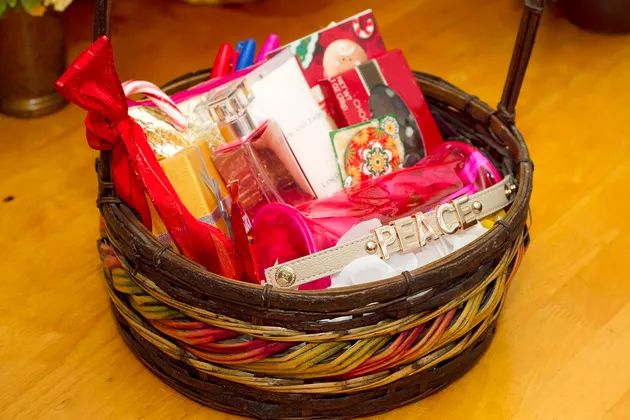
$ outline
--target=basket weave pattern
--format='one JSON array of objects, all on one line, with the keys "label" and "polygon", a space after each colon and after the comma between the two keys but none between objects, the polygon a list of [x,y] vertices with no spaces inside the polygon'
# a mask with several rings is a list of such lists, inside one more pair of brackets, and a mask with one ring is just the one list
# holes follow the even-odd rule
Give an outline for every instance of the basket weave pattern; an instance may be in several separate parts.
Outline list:
[{"label": "basket weave pattern", "polygon": [[[124,270],[110,247],[103,241],[100,245],[110,296],[115,307],[134,330],[146,340],[174,359],[181,361],[207,374],[246,385],[275,392],[328,393],[358,391],[387,384],[431,367],[460,353],[477,340],[480,335],[493,324],[501,308],[510,278],[515,272],[524,250],[523,241],[519,241],[503,255],[498,265],[471,290],[435,309],[382,323],[368,328],[362,327],[341,332],[306,334],[298,331],[270,329],[264,326],[253,326],[238,320],[210,313],[199,313],[194,309],[170,300],[169,296],[141,275],[132,276]],[[241,343],[223,345],[222,340],[237,338],[243,339]],[[302,380],[330,378],[318,384],[307,383]],[[173,306],[166,305],[162,302],[172,302]],[[265,375],[255,377],[252,373]]]},{"label": "basket weave pattern", "polygon": [[[422,268],[371,284],[343,288],[313,291],[278,290],[270,285],[259,286],[224,278],[207,271],[161,243],[147,231],[130,208],[117,197],[111,175],[111,154],[105,150],[97,163],[103,238],[98,243],[112,308],[123,339],[146,366],[169,385],[198,402],[231,413],[271,419],[310,418],[347,418],[378,413],[415,401],[441,389],[468,371],[489,346],[511,281],[524,254],[528,241],[527,217],[532,187],[533,166],[523,139],[514,122],[515,107],[531,53],[543,5],[542,0],[527,0],[502,97],[496,111],[475,97],[432,75],[414,73],[444,138],[465,141],[484,151],[501,173],[513,176],[518,184],[509,210],[489,231],[460,250]],[[180,77],[163,88],[169,94],[208,80],[209,72],[204,70]],[[96,0],[95,38],[108,33],[110,0]]]},{"label": "basket weave pattern", "polygon": [[[142,227],[130,210],[116,199],[106,179],[108,165],[99,164],[104,238],[98,242],[108,290],[123,337],[143,362],[169,384],[197,401],[225,411],[268,418],[352,416],[376,413],[429,395],[463,374],[485,350],[492,336],[510,282],[526,249],[528,204],[531,192],[532,166],[519,131],[484,103],[436,77],[419,73],[415,74],[444,136],[465,140],[484,150],[502,172],[517,176],[518,190],[508,213],[487,234],[452,255],[419,270],[366,287],[310,292],[279,291],[224,279],[206,272],[161,244]],[[208,76],[204,71],[174,81],[165,88],[170,92],[192,85]]]}]

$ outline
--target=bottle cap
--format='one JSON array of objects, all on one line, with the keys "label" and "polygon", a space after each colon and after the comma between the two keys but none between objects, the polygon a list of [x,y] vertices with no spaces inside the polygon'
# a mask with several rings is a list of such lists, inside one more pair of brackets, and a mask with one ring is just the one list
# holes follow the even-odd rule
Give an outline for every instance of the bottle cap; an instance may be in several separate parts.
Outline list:
[{"label": "bottle cap", "polygon": [[250,133],[256,129],[256,124],[248,112],[248,107],[253,100],[254,96],[249,86],[245,80],[238,80],[224,85],[211,92],[207,99],[207,108],[210,118],[219,128],[223,136],[226,143],[229,143],[246,138]]}]

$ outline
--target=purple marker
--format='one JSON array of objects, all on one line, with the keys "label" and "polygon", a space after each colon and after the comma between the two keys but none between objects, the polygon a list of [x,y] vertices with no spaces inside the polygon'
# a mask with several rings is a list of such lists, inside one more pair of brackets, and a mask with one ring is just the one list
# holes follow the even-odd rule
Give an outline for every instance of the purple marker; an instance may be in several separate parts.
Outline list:
[{"label": "purple marker", "polygon": [[279,47],[279,39],[278,35],[271,33],[266,39],[262,45],[259,51],[258,55],[256,59],[256,63],[260,62],[265,60],[267,54],[272,51]]}]

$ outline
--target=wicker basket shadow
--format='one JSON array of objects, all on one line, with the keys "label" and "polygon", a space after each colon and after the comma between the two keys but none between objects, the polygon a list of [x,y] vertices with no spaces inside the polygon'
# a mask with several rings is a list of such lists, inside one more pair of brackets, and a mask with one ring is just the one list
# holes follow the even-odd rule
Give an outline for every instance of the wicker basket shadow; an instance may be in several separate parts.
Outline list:
[{"label": "wicker basket shadow", "polygon": [[[514,124],[514,110],[542,11],[542,1],[527,1],[503,95],[497,110],[439,78],[421,73],[414,74],[445,137],[467,141],[484,151],[504,174],[512,174],[519,183],[513,201],[505,217],[483,236],[462,249],[426,267],[370,285],[319,291],[290,291],[233,281],[213,274],[161,244],[141,224],[131,210],[116,197],[111,178],[109,152],[103,152],[97,164],[103,237],[98,244],[112,307],[123,338],[141,361],[167,384],[196,401],[222,411],[260,418],[347,418],[378,413],[415,401],[441,389],[470,369],[490,344],[510,282],[526,249],[528,205],[532,189],[533,166],[521,135]],[[208,78],[207,70],[180,77],[164,87],[170,94]],[[96,35],[108,33],[108,0],[97,0]]]}]

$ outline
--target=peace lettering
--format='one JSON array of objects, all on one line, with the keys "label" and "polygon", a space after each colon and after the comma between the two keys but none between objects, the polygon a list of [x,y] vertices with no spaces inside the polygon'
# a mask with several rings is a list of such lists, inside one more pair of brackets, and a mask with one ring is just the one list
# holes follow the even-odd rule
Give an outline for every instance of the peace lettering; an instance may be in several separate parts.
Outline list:
[{"label": "peace lettering", "polygon": [[374,232],[381,256],[385,260],[389,259],[392,253],[399,252],[404,253],[422,248],[430,241],[437,239],[442,235],[454,233],[461,229],[465,229],[475,223],[477,219],[475,213],[479,213],[482,205],[477,201],[473,205],[469,204],[469,196],[462,196],[450,202],[441,204],[433,211],[426,213],[419,212],[414,215],[396,220],[387,225],[375,229]]}]

